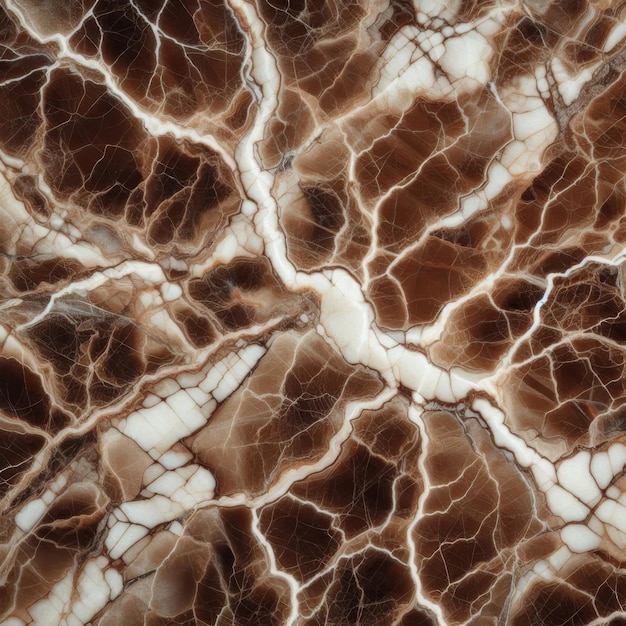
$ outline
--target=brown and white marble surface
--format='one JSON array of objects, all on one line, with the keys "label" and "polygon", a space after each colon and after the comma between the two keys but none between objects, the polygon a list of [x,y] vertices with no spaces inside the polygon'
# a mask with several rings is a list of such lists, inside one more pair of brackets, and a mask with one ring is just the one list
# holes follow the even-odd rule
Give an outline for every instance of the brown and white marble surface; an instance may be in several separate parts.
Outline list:
[{"label": "brown and white marble surface", "polygon": [[626,4],[621,0],[0,0],[0,624],[7,626],[284,626],[616,626],[626,624]]}]

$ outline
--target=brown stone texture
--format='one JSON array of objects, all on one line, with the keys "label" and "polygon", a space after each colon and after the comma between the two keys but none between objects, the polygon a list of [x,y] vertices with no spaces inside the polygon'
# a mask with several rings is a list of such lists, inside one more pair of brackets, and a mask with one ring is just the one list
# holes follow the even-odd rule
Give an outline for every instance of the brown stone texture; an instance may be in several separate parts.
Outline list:
[{"label": "brown stone texture", "polygon": [[610,0],[0,0],[0,624],[13,626],[617,626],[626,620],[626,2]]}]

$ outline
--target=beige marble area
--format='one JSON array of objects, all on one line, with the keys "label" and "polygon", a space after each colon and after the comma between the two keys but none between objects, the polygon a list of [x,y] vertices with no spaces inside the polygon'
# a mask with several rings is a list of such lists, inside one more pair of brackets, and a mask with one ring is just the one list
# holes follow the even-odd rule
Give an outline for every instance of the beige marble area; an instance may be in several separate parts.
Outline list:
[{"label": "beige marble area", "polygon": [[619,0],[0,0],[0,625],[19,626],[617,626],[626,624],[626,4]]}]

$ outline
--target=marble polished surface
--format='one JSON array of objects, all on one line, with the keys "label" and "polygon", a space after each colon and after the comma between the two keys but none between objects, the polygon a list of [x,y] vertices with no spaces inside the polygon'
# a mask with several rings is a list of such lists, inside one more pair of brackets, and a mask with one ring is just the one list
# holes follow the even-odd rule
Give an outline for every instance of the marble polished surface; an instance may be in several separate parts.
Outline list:
[{"label": "marble polished surface", "polygon": [[256,626],[577,626],[626,625],[626,2],[617,0],[0,0],[0,623],[9,626],[144,626],[177,625]]}]

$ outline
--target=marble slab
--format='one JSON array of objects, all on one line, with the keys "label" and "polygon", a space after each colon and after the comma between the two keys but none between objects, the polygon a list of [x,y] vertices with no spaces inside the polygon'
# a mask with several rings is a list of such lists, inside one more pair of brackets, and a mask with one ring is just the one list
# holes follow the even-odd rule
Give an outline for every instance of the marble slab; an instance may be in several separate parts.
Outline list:
[{"label": "marble slab", "polygon": [[618,0],[0,0],[0,624],[7,626],[617,626],[626,624],[626,4]]}]

